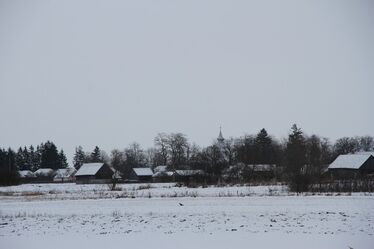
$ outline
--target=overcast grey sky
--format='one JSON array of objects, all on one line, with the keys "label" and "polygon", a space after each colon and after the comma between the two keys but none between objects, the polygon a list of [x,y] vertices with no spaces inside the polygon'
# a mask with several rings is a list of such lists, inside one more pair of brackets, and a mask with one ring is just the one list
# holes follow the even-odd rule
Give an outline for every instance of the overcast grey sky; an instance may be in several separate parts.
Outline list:
[{"label": "overcast grey sky", "polygon": [[157,132],[182,132],[201,146],[207,146],[217,135],[222,124],[224,136],[240,136],[246,133],[257,133],[263,126],[273,135],[279,138],[286,137],[292,124],[296,123],[308,134],[316,133],[334,140],[343,136],[374,135],[374,1],[299,1],[279,1],[275,0],[255,1],[204,1],[200,0],[178,1],[167,0],[113,1],[78,1],[74,0],[54,1],[10,1],[0,0],[0,146],[17,148],[21,145],[37,144],[50,139],[65,150],[71,159],[75,146],[80,145],[89,152],[97,144],[109,153],[112,148],[122,149],[135,140],[145,147],[151,146]]}]

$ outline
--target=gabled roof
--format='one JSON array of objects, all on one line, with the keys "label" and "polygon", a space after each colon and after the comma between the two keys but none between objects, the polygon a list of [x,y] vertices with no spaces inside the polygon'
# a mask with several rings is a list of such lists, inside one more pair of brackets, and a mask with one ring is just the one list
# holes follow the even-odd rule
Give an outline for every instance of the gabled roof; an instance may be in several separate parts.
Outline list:
[{"label": "gabled roof", "polygon": [[276,166],[273,164],[256,164],[252,165],[249,165],[250,168],[255,172],[269,172],[274,171]]},{"label": "gabled roof", "polygon": [[20,176],[20,178],[26,178],[30,177],[31,179],[31,177],[35,177],[35,175],[32,171],[28,170],[22,170],[18,172]]},{"label": "gabled roof", "polygon": [[170,177],[174,175],[176,173],[172,171],[164,171],[162,172],[158,172],[154,173],[152,177],[166,177],[166,176]]},{"label": "gabled roof", "polygon": [[370,155],[354,154],[350,154],[346,155],[339,155],[334,161],[334,162],[329,165],[328,169],[358,169],[371,157],[373,157],[369,154]]},{"label": "gabled roof", "polygon": [[72,168],[67,168],[63,169],[59,169],[55,171],[56,174],[54,178],[62,178],[71,177],[76,171],[76,169]]},{"label": "gabled roof", "polygon": [[155,166],[154,171],[155,173],[160,172],[166,172],[167,170],[167,166],[163,165],[161,165],[156,167]]},{"label": "gabled roof", "polygon": [[76,173],[75,176],[91,176],[96,175],[96,174],[104,165],[104,163],[86,163],[82,165]]},{"label": "gabled roof", "polygon": [[54,172],[54,170],[50,168],[43,168],[39,169],[33,173],[37,176],[48,176],[53,174]]},{"label": "gabled roof", "polygon": [[133,170],[137,176],[152,176],[153,174],[152,170],[149,168],[133,168]]}]

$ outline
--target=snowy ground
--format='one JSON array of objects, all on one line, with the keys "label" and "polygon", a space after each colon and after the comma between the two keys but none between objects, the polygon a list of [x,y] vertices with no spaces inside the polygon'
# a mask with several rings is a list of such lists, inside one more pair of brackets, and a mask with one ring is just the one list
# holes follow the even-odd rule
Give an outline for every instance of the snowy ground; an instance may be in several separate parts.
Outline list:
[{"label": "snowy ground", "polygon": [[[175,183],[128,184],[118,184],[115,191],[110,191],[110,185],[102,184],[78,185],[74,183],[67,183],[63,184],[25,184],[17,186],[5,187],[0,187],[0,201],[9,199],[13,200],[17,199],[25,201],[46,200],[68,200],[97,199],[130,198],[164,198],[187,197],[225,197],[282,196],[290,196],[296,194],[288,192],[287,187],[283,185],[255,186],[228,186],[222,187],[210,186],[206,188],[201,187],[197,188],[177,187]],[[321,193],[317,195],[348,195],[348,193]],[[351,195],[357,196],[366,195],[373,195],[373,193],[352,193]],[[305,195],[314,195],[317,193],[306,193]]]},{"label": "snowy ground", "polygon": [[[0,248],[49,248],[52,242],[55,248],[81,248],[84,242],[84,247],[97,248],[121,248],[125,245],[135,248],[155,247],[160,248],[243,248],[279,248],[374,248],[374,197],[362,195],[350,196],[288,196],[280,186],[272,186],[269,194],[269,187],[247,187],[188,189],[188,191],[197,191],[197,197],[177,197],[169,196],[170,191],[175,191],[173,185],[155,185],[147,190],[135,185],[121,186],[123,191],[134,190],[135,198],[110,198],[106,195],[104,199],[85,198],[85,195],[97,188],[93,185],[81,185],[45,184],[37,188],[44,193],[35,197],[21,194],[28,191],[33,192],[36,186],[28,185],[5,188],[0,188],[2,195],[0,199]],[[140,191],[152,191],[152,198],[140,195]],[[243,191],[248,190],[249,195],[235,195],[236,191]],[[218,197],[223,193],[231,192],[230,197]],[[57,199],[51,200],[53,195],[57,195]],[[185,193],[183,187],[179,193]]]},{"label": "snowy ground", "polygon": [[110,185],[102,184],[78,185],[74,183],[68,183],[66,184],[26,184],[17,186],[5,187],[0,188],[0,200],[17,198],[21,200],[67,200],[87,199],[140,198],[165,197],[169,198],[180,197],[233,197],[275,195],[288,195],[287,187],[282,185],[260,186],[242,186],[216,187],[212,186],[205,188],[201,187],[197,188],[177,187],[175,183],[128,184],[118,184],[116,187],[117,191],[110,191]]}]

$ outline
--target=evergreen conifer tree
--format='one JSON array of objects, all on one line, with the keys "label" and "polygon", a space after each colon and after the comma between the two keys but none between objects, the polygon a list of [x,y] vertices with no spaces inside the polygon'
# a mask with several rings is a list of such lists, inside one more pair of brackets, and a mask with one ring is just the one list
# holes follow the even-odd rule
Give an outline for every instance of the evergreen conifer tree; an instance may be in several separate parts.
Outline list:
[{"label": "evergreen conifer tree", "polygon": [[59,154],[58,153],[57,148],[53,142],[47,141],[44,145],[42,149],[41,158],[41,168],[45,168],[58,169],[60,166]]},{"label": "evergreen conifer tree", "polygon": [[22,147],[20,147],[17,152],[15,156],[15,163],[20,170],[26,170],[26,162],[24,156],[24,155]]},{"label": "evergreen conifer tree", "polygon": [[85,152],[84,152],[82,147],[80,146],[78,146],[75,150],[75,152],[73,160],[74,166],[77,170],[82,166],[85,161]]},{"label": "evergreen conifer tree", "polygon": [[93,162],[99,162],[103,161],[101,159],[101,154],[100,150],[98,146],[96,146],[91,154],[91,156],[90,161]]},{"label": "evergreen conifer tree", "polygon": [[7,151],[0,149],[0,184],[4,185],[8,185],[15,184],[17,183],[19,179],[18,170],[16,163],[16,153],[9,148]]},{"label": "evergreen conifer tree", "polygon": [[65,154],[63,150],[61,149],[59,153],[59,167],[62,168],[67,168],[68,166],[67,159]]},{"label": "evergreen conifer tree", "polygon": [[306,163],[306,148],[305,139],[302,130],[298,128],[296,124],[294,124],[291,129],[291,133],[289,134],[286,151],[286,163],[287,163],[286,167],[290,180],[290,189],[299,192],[305,191],[308,184],[307,179],[302,171],[303,168]]},{"label": "evergreen conifer tree", "polygon": [[255,162],[259,164],[273,163],[274,159],[272,144],[272,140],[265,129],[261,129],[261,130],[257,135],[255,139]]}]

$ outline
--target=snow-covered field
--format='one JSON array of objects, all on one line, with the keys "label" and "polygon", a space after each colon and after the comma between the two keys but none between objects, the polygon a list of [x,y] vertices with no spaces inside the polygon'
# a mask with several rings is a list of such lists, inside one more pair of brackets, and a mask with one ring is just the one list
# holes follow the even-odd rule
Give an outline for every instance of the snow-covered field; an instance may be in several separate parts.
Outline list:
[{"label": "snow-covered field", "polygon": [[14,200],[16,198],[23,200],[44,200],[49,199],[54,200],[61,199],[65,200],[67,199],[74,200],[78,199],[131,198],[139,198],[166,197],[170,198],[179,197],[233,197],[275,195],[288,195],[287,187],[282,185],[260,186],[248,186],[212,187],[203,188],[201,187],[197,188],[177,187],[175,183],[128,184],[118,184],[115,191],[110,191],[110,185],[102,184],[78,185],[74,183],[68,183],[64,184],[26,184],[17,186],[5,187],[0,188],[0,200],[9,198]]},{"label": "snow-covered field", "polygon": [[[55,248],[124,248],[145,248],[151,246],[157,248],[310,248],[374,248],[374,197],[369,195],[339,196],[303,196],[288,195],[283,186],[260,187],[200,188],[195,189],[177,188],[173,184],[135,185],[120,185],[123,192],[133,191],[134,198],[120,198],[102,194],[88,195],[93,191],[108,193],[107,186],[100,185],[51,184],[29,185],[0,188],[0,248],[50,248],[52,242]],[[197,197],[193,197],[185,191],[193,191]],[[151,198],[147,197],[147,191],[151,191]],[[37,188],[40,193],[32,194]]]}]

